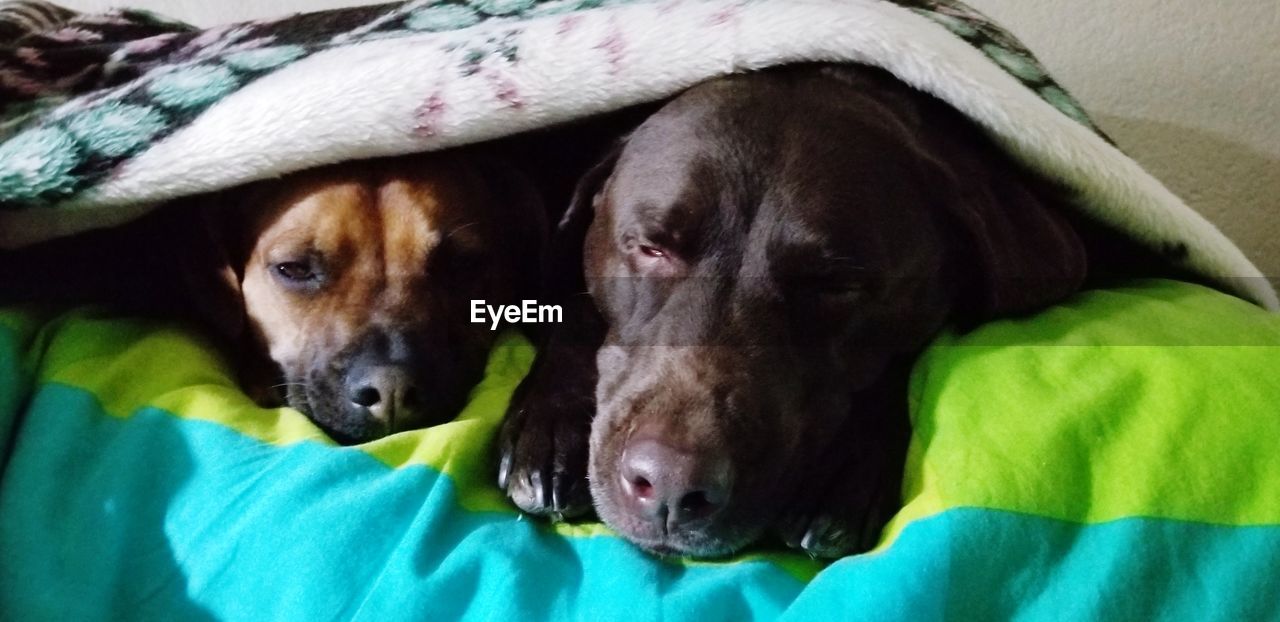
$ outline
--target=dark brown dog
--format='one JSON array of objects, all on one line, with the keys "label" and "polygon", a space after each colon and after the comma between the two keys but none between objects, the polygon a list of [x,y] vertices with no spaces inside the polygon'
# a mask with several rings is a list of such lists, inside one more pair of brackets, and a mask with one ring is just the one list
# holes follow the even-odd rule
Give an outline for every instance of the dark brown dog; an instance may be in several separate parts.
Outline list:
[{"label": "dark brown dog", "polygon": [[501,435],[499,481],[518,506],[531,513],[574,517],[594,506],[603,520],[634,543],[655,552],[710,556],[736,551],[773,527],[789,545],[817,555],[836,556],[871,547],[900,503],[900,480],[908,434],[905,384],[910,362],[944,324],[1031,310],[1075,292],[1086,274],[1085,252],[1072,227],[1050,207],[1054,193],[1040,187],[959,113],[876,69],[802,66],[714,80],[687,91],[644,122],[614,154],[585,177],[554,241],[553,270],[586,277],[558,285],[572,323],[553,333],[513,402]]},{"label": "dark brown dog", "polygon": [[263,404],[284,401],[308,415],[340,443],[362,442],[393,432],[442,422],[454,417],[480,375],[495,334],[488,325],[471,322],[468,301],[481,298],[492,304],[516,304],[529,294],[521,284],[535,282],[545,227],[538,198],[519,174],[488,157],[451,153],[347,163],[308,171],[212,197],[195,210],[170,207],[118,231],[100,232],[24,251],[3,271],[4,299],[64,299],[116,303],[129,309],[194,316],[212,325],[236,353],[244,387]]}]

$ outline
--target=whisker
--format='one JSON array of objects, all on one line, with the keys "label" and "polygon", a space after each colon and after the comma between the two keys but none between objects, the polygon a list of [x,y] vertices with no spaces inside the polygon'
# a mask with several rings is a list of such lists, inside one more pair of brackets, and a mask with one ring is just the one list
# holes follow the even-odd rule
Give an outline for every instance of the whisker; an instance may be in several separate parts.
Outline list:
[{"label": "whisker", "polygon": [[448,231],[444,236],[446,239],[463,230],[469,227],[479,224],[479,221],[472,221],[458,226]]},{"label": "whisker", "polygon": [[305,389],[309,388],[309,384],[305,383],[291,383],[288,382],[284,383],[273,385],[269,388],[278,388],[299,387]]}]

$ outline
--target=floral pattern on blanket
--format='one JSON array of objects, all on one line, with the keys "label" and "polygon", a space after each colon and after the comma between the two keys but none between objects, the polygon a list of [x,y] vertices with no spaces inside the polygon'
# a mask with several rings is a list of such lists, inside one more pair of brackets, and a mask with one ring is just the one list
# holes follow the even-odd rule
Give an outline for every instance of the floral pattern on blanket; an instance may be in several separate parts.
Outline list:
[{"label": "floral pattern on blanket", "polygon": [[[45,2],[6,2],[0,8],[0,118],[0,210],[50,205],[73,198],[107,178],[123,163],[187,124],[218,102],[258,78],[318,52],[374,40],[416,36],[450,54],[460,79],[481,79],[495,99],[517,109],[524,103],[520,92],[503,71],[521,60],[516,37],[527,20],[558,15],[563,28],[572,29],[577,13],[615,5],[657,1],[661,6],[697,3],[702,0],[417,0],[225,25],[202,30],[143,11],[117,10],[97,15],[82,15]],[[1033,55],[1011,35],[973,9],[953,0],[892,0],[931,19],[974,46],[1053,106],[1096,132],[1097,128],[1070,95],[1052,80]],[[421,136],[434,136],[446,101],[429,95],[416,115],[414,130]],[[601,55],[620,55],[625,48],[625,29],[619,29],[619,40],[598,50]],[[728,15],[707,25],[718,28],[733,18]],[[470,30],[480,25],[499,26],[480,32]],[[741,0],[745,4],[784,0]]]},{"label": "floral pattern on blanket", "polygon": [[1039,61],[1020,41],[982,14],[960,2],[952,0],[901,0],[897,3],[911,8],[918,13],[942,25],[953,33],[984,52],[987,56],[1060,111],[1103,135],[1076,100],[1051,78]]}]

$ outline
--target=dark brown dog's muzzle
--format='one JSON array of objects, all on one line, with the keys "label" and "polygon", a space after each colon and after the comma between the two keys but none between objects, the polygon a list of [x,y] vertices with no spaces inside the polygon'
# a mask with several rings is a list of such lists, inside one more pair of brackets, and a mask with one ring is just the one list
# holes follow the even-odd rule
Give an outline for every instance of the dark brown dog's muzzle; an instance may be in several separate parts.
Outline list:
[{"label": "dark brown dog's muzzle", "polygon": [[749,465],[757,463],[766,439],[777,439],[780,446],[767,449],[785,451],[794,443],[780,440],[778,431],[765,431],[777,419],[754,411],[774,406],[773,381],[749,382],[749,378],[766,378],[760,370],[767,365],[768,350],[738,346],[613,346],[622,357],[607,362],[601,370],[603,385],[599,415],[607,424],[598,431],[593,430],[592,487],[606,520],[629,537],[656,551],[705,550],[711,540],[736,542],[744,536],[738,518],[749,513],[762,491],[772,492],[772,482],[762,481]]},{"label": "dark brown dog's muzzle", "polygon": [[631,437],[623,451],[618,469],[620,495],[630,514],[648,521],[668,533],[678,531],[695,523],[713,520],[716,515],[730,500],[734,475],[728,456],[721,452],[704,448],[681,449],[664,434]]}]

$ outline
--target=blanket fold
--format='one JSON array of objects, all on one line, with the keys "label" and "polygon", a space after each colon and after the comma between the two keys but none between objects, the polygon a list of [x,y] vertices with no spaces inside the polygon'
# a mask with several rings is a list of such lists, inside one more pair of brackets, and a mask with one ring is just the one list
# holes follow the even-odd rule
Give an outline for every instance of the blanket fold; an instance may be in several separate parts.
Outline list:
[{"label": "blanket fold", "polygon": [[[825,564],[768,543],[730,559],[704,562],[650,557],[597,523],[551,524],[522,517],[493,483],[492,442],[510,395],[532,361],[532,348],[516,334],[503,336],[465,411],[451,423],[339,448],[296,410],[258,408],[237,388],[226,360],[184,328],[92,311],[0,310],[0,619],[154,620],[369,619],[810,620],[1057,619],[1276,619],[1280,574],[1280,459],[1276,454],[1280,317],[1198,284],[1144,281],[1078,295],[1034,316],[1002,320],[936,340],[923,354],[910,379],[912,434],[900,509],[873,552]],[[945,0],[419,0],[199,29],[139,10],[83,15],[42,2],[0,2],[0,247],[16,247],[129,220],[170,200],[334,161],[448,148],[656,100],[713,76],[799,61],[846,61],[877,65],[966,113],[1025,165],[1073,191],[1078,208],[1236,295],[1275,310],[1276,294],[1240,250],[1111,144],[1078,105],[1012,36],[961,3]]]},{"label": "blanket fold", "polygon": [[353,447],[337,447],[295,410],[257,408],[237,390],[228,366],[191,334],[170,326],[84,311],[56,315],[0,310],[0,620],[694,620],[1272,620],[1280,616],[1280,455],[1275,450],[1280,377],[1258,371],[1280,369],[1280,317],[1205,287],[1167,281],[1149,281],[1079,295],[1034,317],[994,322],[965,335],[944,335],[926,350],[911,378],[912,432],[901,508],[875,551],[825,565],[766,540],[754,551],[712,562],[654,558],[593,522],[553,525],[521,516],[495,485],[491,445],[509,396],[532,360],[532,349],[514,333],[501,340],[466,408],[455,421]]},{"label": "blanket fold", "polygon": [[981,14],[954,0],[419,0],[197,29],[144,12],[124,10],[88,17],[41,2],[6,3],[0,11],[0,144],[0,247],[14,247],[128,220],[168,199],[219,189],[324,163],[445,148],[485,140],[662,98],[713,76],[799,61],[846,61],[877,65],[966,113],[1025,165],[1074,192],[1076,207],[1228,291],[1271,309],[1280,308],[1274,290],[1237,247],[1107,140],[1075,101],[1017,40]]}]

